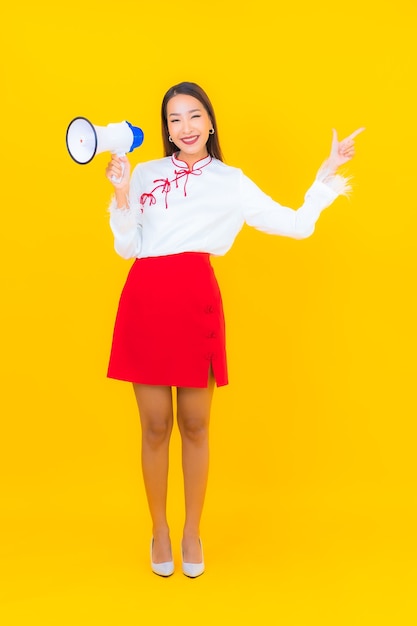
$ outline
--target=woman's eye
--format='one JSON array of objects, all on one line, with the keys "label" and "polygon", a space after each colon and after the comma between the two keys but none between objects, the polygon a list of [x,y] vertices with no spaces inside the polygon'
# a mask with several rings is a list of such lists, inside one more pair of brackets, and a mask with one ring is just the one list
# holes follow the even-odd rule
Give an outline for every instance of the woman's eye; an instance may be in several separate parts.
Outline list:
[{"label": "woman's eye", "polygon": [[198,118],[202,116],[198,114],[197,114],[195,115],[193,115],[192,118]]}]

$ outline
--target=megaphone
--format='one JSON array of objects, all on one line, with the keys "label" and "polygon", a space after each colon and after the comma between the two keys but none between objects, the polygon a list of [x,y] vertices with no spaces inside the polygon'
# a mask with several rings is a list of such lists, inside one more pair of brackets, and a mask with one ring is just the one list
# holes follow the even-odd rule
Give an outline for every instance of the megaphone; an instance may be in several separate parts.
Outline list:
[{"label": "megaphone", "polygon": [[105,126],[99,126],[92,124],[89,120],[84,117],[76,117],[70,123],[67,129],[66,136],[66,143],[69,154],[78,164],[86,164],[90,162],[96,154],[106,151],[108,151],[119,156],[124,156],[127,152],[131,152],[143,143],[144,135],[142,130],[126,121],[118,123],[112,123]]}]

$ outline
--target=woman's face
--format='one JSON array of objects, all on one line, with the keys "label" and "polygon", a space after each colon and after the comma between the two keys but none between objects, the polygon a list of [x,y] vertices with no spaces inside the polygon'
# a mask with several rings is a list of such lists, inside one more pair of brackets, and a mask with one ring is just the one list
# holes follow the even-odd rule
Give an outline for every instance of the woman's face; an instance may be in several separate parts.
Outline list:
[{"label": "woman's face", "polygon": [[167,115],[168,131],[174,143],[179,150],[178,158],[186,162],[190,165],[207,156],[208,152],[206,146],[212,124],[209,116],[205,108],[200,101],[192,96],[180,94],[171,98],[167,104]]}]

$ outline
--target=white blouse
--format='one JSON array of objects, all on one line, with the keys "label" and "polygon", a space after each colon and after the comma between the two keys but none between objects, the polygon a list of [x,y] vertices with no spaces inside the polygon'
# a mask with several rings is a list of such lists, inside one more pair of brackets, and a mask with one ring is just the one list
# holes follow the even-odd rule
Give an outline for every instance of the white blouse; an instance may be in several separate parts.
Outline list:
[{"label": "white blouse", "polygon": [[334,201],[337,196],[349,190],[348,181],[340,175],[330,176],[323,167],[306,193],[303,205],[296,210],[281,205],[266,194],[239,169],[228,165],[209,156],[195,163],[191,171],[185,162],[179,160],[173,156],[138,164],[134,169],[131,176],[128,208],[117,209],[114,198],[110,206],[110,226],[113,233],[116,252],[125,259],[160,256],[185,252],[205,252],[215,255],[224,255],[231,247],[237,235],[245,223],[267,233],[301,239],[310,236],[322,211]]}]

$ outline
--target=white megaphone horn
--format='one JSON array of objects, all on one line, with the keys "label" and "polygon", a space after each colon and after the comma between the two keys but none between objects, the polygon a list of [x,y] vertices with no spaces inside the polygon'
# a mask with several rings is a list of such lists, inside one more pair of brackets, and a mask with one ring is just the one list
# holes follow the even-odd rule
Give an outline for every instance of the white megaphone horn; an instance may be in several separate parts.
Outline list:
[{"label": "white megaphone horn", "polygon": [[109,151],[118,156],[124,156],[127,152],[131,152],[136,148],[142,145],[144,137],[143,131],[126,121],[118,123],[112,123],[105,126],[101,126],[93,125],[89,120],[84,117],[76,117],[70,123],[67,129],[66,136],[66,143],[69,154],[78,164],[87,164],[93,159],[95,155],[105,151]]}]

